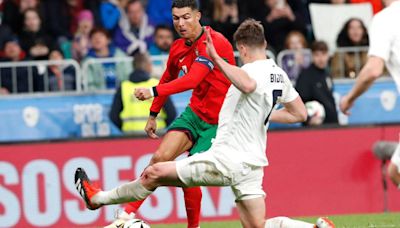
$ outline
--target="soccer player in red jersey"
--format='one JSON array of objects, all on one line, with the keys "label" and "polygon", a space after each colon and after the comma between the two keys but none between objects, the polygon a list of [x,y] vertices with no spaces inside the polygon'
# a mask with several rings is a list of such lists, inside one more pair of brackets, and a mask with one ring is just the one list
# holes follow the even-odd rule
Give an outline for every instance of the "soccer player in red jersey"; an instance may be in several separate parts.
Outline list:
[{"label": "soccer player in red jersey", "polygon": [[[184,152],[189,151],[191,155],[208,150],[211,145],[211,140],[215,137],[218,121],[218,115],[228,89],[231,83],[214,64],[206,52],[206,46],[204,42],[206,40],[205,29],[209,30],[219,55],[233,66],[235,62],[232,46],[224,36],[208,27],[202,27],[200,23],[201,14],[195,0],[174,0],[172,6],[173,23],[176,30],[181,37],[174,42],[171,48],[166,70],[162,76],[159,85],[151,88],[139,88],[135,90],[135,96],[141,100],[155,98],[150,109],[150,115],[145,130],[150,138],[159,138],[156,134],[156,117],[161,108],[169,95],[189,90],[193,90],[189,105],[185,110],[170,126],[159,147],[150,161],[150,165],[159,162],[173,160]],[[188,221],[188,227],[199,227],[199,220],[201,204],[201,192],[200,187],[183,188]],[[126,205],[125,210],[114,223],[114,227],[133,217],[143,201],[140,201]]]}]

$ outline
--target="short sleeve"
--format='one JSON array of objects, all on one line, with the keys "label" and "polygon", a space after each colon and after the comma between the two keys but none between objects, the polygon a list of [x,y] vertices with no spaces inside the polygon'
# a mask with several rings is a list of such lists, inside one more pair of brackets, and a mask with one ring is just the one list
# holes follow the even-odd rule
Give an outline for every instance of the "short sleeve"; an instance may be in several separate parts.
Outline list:
[{"label": "short sleeve", "polygon": [[390,29],[394,29],[386,25],[383,17],[378,17],[380,16],[379,14],[374,17],[370,27],[369,34],[370,43],[368,55],[371,56],[376,56],[381,58],[385,61],[387,61],[390,55],[390,49],[392,41],[392,38],[390,30]]},{"label": "short sleeve", "polygon": [[280,102],[285,103],[291,102],[295,100],[299,95],[295,88],[293,86],[291,82],[285,72],[284,77],[284,88],[283,95]]}]

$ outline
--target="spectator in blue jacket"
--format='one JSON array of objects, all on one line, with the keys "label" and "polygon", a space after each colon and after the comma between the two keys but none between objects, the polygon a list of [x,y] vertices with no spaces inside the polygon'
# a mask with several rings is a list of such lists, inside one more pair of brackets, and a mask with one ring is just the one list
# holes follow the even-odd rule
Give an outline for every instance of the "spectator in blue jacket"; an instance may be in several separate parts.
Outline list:
[{"label": "spectator in blue jacket", "polygon": [[125,7],[125,2],[127,1],[115,0],[110,0],[106,1],[103,1],[100,5],[100,11],[102,26],[109,31],[112,32],[115,30],[118,25],[121,15],[121,11],[123,11]]},{"label": "spectator in blue jacket", "polygon": [[114,59],[108,62],[89,64],[88,67],[84,73],[84,75],[87,79],[87,84],[89,89],[93,90],[114,89],[119,82],[128,78],[129,75],[132,71],[132,66],[126,62],[119,61],[115,62],[113,60],[120,59],[126,57],[125,53],[111,43],[110,37],[106,29],[100,28],[94,28],[91,32],[89,36],[91,43],[91,48],[88,53],[82,64],[84,67],[90,59],[112,58]]},{"label": "spectator in blue jacket", "polygon": [[154,25],[167,25],[171,27],[173,26],[172,21],[172,14],[171,12],[172,0],[148,0],[147,4],[147,8],[146,11],[149,18],[151,18]]}]

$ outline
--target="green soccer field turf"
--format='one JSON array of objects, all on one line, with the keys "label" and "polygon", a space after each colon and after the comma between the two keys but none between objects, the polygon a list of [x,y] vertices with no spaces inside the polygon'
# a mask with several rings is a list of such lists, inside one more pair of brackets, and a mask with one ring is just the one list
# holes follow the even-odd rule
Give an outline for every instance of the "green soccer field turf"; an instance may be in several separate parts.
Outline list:
[{"label": "green soccer field turf", "polygon": [[[372,214],[352,215],[332,216],[328,216],[335,224],[337,228],[400,228],[400,213],[386,213],[382,214]],[[201,223],[201,228],[241,228],[239,221],[231,221],[229,222],[205,222]],[[186,228],[185,224],[176,224],[174,225],[151,225],[152,228]],[[318,217],[306,217],[304,218],[299,218],[299,219],[310,222],[314,223]]]}]

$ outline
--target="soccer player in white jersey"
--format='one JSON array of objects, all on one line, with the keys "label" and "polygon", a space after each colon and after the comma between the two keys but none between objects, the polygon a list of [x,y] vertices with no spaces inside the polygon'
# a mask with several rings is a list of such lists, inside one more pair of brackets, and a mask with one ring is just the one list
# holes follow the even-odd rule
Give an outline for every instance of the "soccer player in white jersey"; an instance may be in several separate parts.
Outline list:
[{"label": "soccer player in white jersey", "polygon": [[[292,86],[285,72],[271,59],[266,59],[265,52],[266,44],[262,24],[252,19],[248,19],[241,24],[235,34],[234,38],[242,61],[246,64],[241,68],[229,64],[217,54],[208,30],[206,42],[207,52],[214,62],[232,83],[226,96],[219,115],[219,122],[216,137],[210,149],[203,153],[194,155],[183,160],[157,163],[146,168],[141,177],[129,183],[120,186],[109,191],[102,191],[93,187],[85,172],[82,168],[78,168],[75,174],[75,183],[78,191],[81,195],[89,209],[96,209],[104,205],[116,204],[143,199],[153,192],[158,186],[230,186],[235,196],[240,217],[243,227],[259,228],[268,227],[294,227],[298,228],[329,227],[335,227],[330,221],[324,218],[318,220],[316,225],[283,217],[277,217],[265,221],[265,194],[262,188],[263,176],[263,168],[269,164],[266,155],[266,134],[269,120],[284,123],[304,122],[307,116],[305,107],[297,92]],[[273,112],[276,103],[282,103],[284,108]]]},{"label": "soccer player in white jersey", "polygon": [[[382,75],[385,64],[395,82],[400,94],[400,31],[399,27],[400,17],[400,0],[383,0],[386,8],[374,16],[369,32],[370,43],[367,61],[356,80],[355,84],[349,93],[341,99],[340,107],[341,111],[346,114],[350,114],[349,110],[352,106],[355,100],[369,88],[378,77]],[[388,167],[388,172],[393,183],[400,188],[400,145],[399,145],[391,158],[391,162]]]}]

